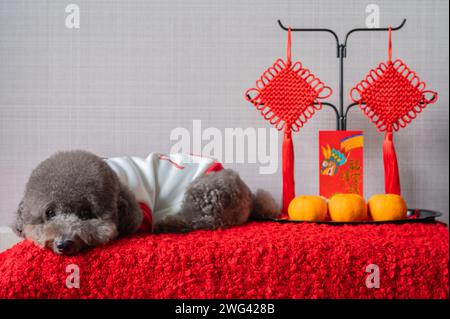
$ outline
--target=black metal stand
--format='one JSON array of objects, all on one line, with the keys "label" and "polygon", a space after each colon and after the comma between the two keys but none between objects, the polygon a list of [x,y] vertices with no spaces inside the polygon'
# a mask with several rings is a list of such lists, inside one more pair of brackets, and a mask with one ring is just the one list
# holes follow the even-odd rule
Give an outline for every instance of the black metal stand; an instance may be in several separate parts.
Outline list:
[{"label": "black metal stand", "polygon": [[[346,35],[344,43],[340,43],[338,35],[334,31],[330,29],[322,28],[291,28],[291,32],[326,32],[332,34],[336,41],[337,53],[337,58],[339,58],[340,67],[339,70],[339,108],[332,104],[327,102],[323,102],[322,104],[330,107],[335,111],[337,120],[337,130],[346,130],[347,126],[347,118],[349,110],[358,103],[353,103],[348,105],[344,109],[344,60],[347,56],[347,44],[349,37],[352,33],[363,31],[388,31],[390,28],[358,28],[350,30]],[[392,27],[392,32],[400,29],[406,24],[406,19],[403,19],[402,23],[396,27]],[[284,26],[280,20],[278,20],[278,24],[283,30],[288,31],[288,28]]]}]

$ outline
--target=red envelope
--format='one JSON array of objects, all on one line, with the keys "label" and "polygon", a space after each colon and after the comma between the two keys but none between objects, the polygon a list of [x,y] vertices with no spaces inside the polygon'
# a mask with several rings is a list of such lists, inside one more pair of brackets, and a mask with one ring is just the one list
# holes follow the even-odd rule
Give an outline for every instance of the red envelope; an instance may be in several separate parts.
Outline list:
[{"label": "red envelope", "polygon": [[356,193],[363,196],[363,135],[362,131],[319,131],[319,183],[320,195],[328,198],[337,193]]}]

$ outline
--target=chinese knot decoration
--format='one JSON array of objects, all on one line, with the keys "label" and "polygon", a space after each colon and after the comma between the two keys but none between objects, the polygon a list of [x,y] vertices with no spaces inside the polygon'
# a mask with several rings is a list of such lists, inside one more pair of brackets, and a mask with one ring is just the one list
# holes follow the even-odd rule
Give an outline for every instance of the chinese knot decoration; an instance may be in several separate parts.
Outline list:
[{"label": "chinese knot decoration", "polygon": [[256,82],[256,87],[247,90],[245,95],[248,101],[250,101],[267,121],[280,131],[284,130],[284,136],[282,148],[283,206],[282,211],[286,214],[289,203],[295,196],[294,163],[294,153],[291,132],[298,132],[303,125],[313,116],[316,110],[320,110],[322,107],[320,100],[327,98],[332,95],[332,89],[324,84],[321,80],[314,76],[309,69],[303,67],[300,61],[292,63],[291,58],[291,27],[288,31],[287,56],[286,61],[279,59],[270,67],[261,76]]},{"label": "chinese knot decoration", "polygon": [[357,103],[366,116],[374,123],[380,132],[385,132],[385,138],[383,144],[383,152],[385,183],[385,193],[400,194],[400,182],[397,159],[393,141],[393,131],[397,131],[406,126],[429,104],[434,104],[437,100],[438,95],[435,91],[425,90],[426,86],[425,82],[421,81],[417,74],[406,66],[402,60],[398,59],[392,62],[392,31],[389,27],[388,52],[388,62],[382,62],[374,69],[370,70],[366,77],[353,88],[350,92],[350,96],[353,101]]}]

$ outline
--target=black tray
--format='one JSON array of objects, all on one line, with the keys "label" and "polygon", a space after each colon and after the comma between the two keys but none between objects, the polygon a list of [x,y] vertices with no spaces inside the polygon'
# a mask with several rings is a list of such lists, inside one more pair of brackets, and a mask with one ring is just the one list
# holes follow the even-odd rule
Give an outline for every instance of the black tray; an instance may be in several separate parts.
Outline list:
[{"label": "black tray", "polygon": [[420,222],[422,223],[435,221],[435,218],[442,216],[442,213],[435,211],[424,209],[418,209],[412,208],[407,210],[407,218],[401,220],[383,221],[375,221],[371,220],[359,221],[341,222],[328,220],[324,221],[310,221],[294,220],[290,220],[286,218],[276,218],[270,220],[283,223],[306,223],[329,224],[333,225],[352,224],[385,224],[387,223],[396,224]]}]

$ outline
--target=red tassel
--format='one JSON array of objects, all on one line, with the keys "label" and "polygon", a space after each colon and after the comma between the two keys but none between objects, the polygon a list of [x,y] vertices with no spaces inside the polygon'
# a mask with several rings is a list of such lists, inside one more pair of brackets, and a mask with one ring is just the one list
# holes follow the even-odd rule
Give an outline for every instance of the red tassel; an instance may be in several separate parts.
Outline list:
[{"label": "red tassel", "polygon": [[284,138],[282,146],[282,166],[283,188],[282,213],[286,215],[288,211],[288,207],[290,202],[295,196],[295,191],[294,168],[294,155],[293,144],[291,134],[291,132],[288,128],[284,133]]},{"label": "red tassel", "polygon": [[385,175],[385,193],[390,194],[396,194],[400,195],[400,180],[399,175],[397,158],[393,142],[393,132],[386,132],[385,137],[383,144],[383,155]]}]

